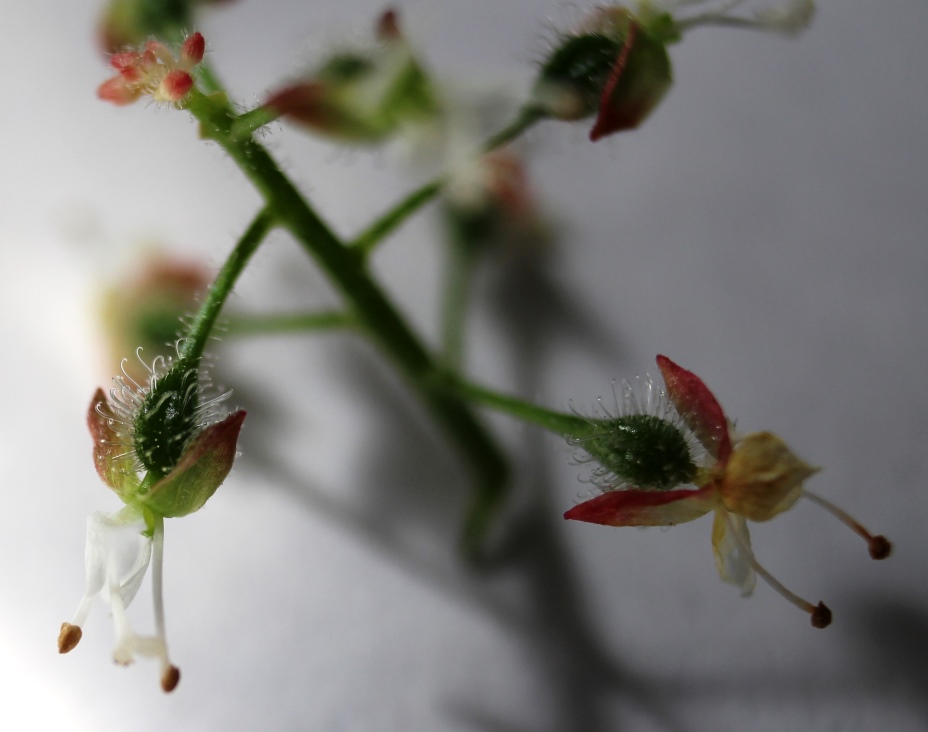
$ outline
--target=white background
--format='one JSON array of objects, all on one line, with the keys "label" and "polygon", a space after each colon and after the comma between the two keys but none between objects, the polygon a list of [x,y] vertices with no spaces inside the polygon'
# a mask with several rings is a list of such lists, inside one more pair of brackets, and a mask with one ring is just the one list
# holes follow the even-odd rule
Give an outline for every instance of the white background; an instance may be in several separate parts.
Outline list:
[{"label": "white background", "polygon": [[[510,513],[525,525],[507,565],[489,575],[468,569],[453,551],[467,491],[465,472],[387,365],[349,337],[282,338],[222,345],[222,377],[248,412],[236,471],[202,512],[167,525],[166,588],[169,641],[183,681],[171,697],[159,692],[154,664],[111,665],[112,629],[98,603],[77,651],[59,658],[54,641],[82,592],[84,516],[119,506],[94,473],[83,415],[94,387],[107,382],[94,319],[95,297],[151,241],[218,265],[257,207],[257,197],[215,147],[201,143],[187,115],[142,104],[119,110],[94,99],[108,68],[93,43],[96,2],[37,0],[0,6],[4,110],[0,124],[0,325],[5,422],[0,452],[4,516],[0,533],[0,727],[13,730],[470,730],[501,731],[922,730],[927,726],[928,590],[925,583],[928,408],[926,251],[928,8],[922,1],[823,0],[812,28],[796,40],[737,30],[697,29],[673,50],[677,85],[642,130],[590,145],[584,125],[544,124],[523,142],[538,197],[561,233],[542,298],[526,274],[484,273],[469,357],[475,377],[557,407],[587,409],[618,380],[644,373],[662,352],[703,377],[742,430],[773,429],[809,462],[825,467],[809,484],[896,542],[896,554],[885,563],[870,562],[863,542],[808,502],[754,531],[756,553],[789,587],[834,609],[834,626],[821,632],[764,585],[747,601],[717,579],[711,556],[709,518],[664,532],[567,524],[559,517],[585,490],[562,442],[494,418],[493,425],[517,456],[518,489]],[[588,4],[524,0],[419,1],[400,4],[410,36],[437,77],[461,89],[525,90],[556,28],[574,21]],[[203,18],[211,58],[237,98],[254,104],[275,84],[346,38],[363,38],[381,3],[244,0]],[[342,151],[277,126],[268,143],[335,228],[349,236],[417,181],[388,154]],[[416,326],[433,338],[442,249],[433,210],[402,230],[376,256],[376,269]],[[334,294],[292,243],[281,235],[263,249],[239,287],[234,306],[257,311],[333,304]],[[152,627],[145,590],[130,610],[139,630]]]}]

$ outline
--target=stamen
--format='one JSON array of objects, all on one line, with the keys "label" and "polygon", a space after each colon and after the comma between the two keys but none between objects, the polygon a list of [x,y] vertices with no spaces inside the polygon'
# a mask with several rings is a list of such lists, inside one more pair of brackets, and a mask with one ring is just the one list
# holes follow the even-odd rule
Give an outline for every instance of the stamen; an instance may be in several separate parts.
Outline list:
[{"label": "stamen", "polygon": [[180,681],[180,670],[170,662],[167,647],[164,611],[162,578],[163,572],[164,518],[160,516],[155,516],[153,536],[152,575],[152,586],[156,634],[162,644],[162,666],[161,685],[164,692],[172,692]]},{"label": "stamen", "polygon": [[73,648],[77,646],[82,637],[82,629],[78,626],[66,622],[62,623],[60,633],[58,639],[58,645],[59,653],[64,654],[70,652]]},{"label": "stamen", "polygon": [[732,534],[741,551],[751,564],[754,571],[776,591],[786,599],[800,609],[810,614],[812,627],[825,628],[831,623],[831,610],[821,602],[816,606],[803,598],[790,591],[762,566],[757,561],[749,545],[745,542],[733,523],[730,515],[726,511],[725,516]]},{"label": "stamen", "polygon": [[803,495],[808,499],[826,510],[867,541],[870,555],[875,560],[881,560],[887,558],[892,553],[892,543],[882,535],[873,535],[847,513],[829,501],[807,490],[803,490]]},{"label": "stamen", "polygon": [[160,515],[156,515],[154,522],[153,540],[152,571],[153,597],[156,632],[161,637],[165,637],[165,625],[163,599],[163,555],[164,533],[164,520]]},{"label": "stamen", "polygon": [[164,692],[170,692],[174,690],[178,684],[180,679],[180,670],[175,666],[169,664],[165,668],[161,677],[161,685]]}]

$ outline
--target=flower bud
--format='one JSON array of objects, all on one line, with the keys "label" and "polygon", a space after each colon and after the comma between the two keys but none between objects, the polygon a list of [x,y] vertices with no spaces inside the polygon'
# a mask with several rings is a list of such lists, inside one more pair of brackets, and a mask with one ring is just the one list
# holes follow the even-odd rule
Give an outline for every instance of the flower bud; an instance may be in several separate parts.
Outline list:
[{"label": "flower bud", "polygon": [[594,141],[609,134],[638,127],[658,104],[672,84],[672,71],[665,45],[676,38],[676,30],[670,15],[662,14],[642,20],[623,7],[610,7],[594,10],[572,34],[565,37],[543,65],[534,92],[536,102],[552,117],[564,120],[578,120],[596,113],[597,117],[589,136]]},{"label": "flower bud", "polygon": [[499,249],[510,252],[536,252],[550,241],[550,229],[534,197],[524,165],[514,154],[506,150],[498,150],[468,159],[454,168],[449,176],[443,211],[452,240],[472,252]]},{"label": "flower bud", "polygon": [[98,97],[118,105],[130,104],[145,95],[150,95],[155,101],[181,105],[194,85],[193,71],[202,60],[206,42],[200,33],[194,33],[185,40],[176,55],[166,45],[158,41],[149,41],[138,50],[120,52],[111,56],[110,63],[117,75],[106,81],[98,89]]},{"label": "flower bud", "polygon": [[[195,311],[210,282],[208,269],[199,262],[174,258],[163,254],[148,255],[137,269],[114,283],[104,294],[101,305],[101,316],[104,335],[107,341],[111,371],[118,369],[124,355],[140,347],[148,357],[170,354],[182,328],[182,319]],[[125,362],[124,366],[129,377],[139,384],[145,383],[149,375],[148,366],[136,358]]]},{"label": "flower bud", "polygon": [[306,127],[317,133],[347,142],[364,143],[378,143],[409,125],[430,121],[438,114],[439,109],[430,81],[412,53],[399,28],[396,13],[388,10],[379,20],[377,26],[377,43],[369,47],[335,54],[306,78],[272,93],[265,106],[277,114]]}]

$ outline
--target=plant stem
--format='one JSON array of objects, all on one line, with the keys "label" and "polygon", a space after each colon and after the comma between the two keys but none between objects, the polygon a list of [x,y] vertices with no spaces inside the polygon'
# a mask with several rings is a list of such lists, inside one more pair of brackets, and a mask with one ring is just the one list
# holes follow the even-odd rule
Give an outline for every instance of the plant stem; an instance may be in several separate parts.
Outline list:
[{"label": "plant stem", "polygon": [[508,470],[505,460],[493,440],[467,405],[441,387],[437,365],[392,303],[369,275],[358,252],[346,247],[319,217],[263,147],[251,138],[236,139],[230,135],[235,117],[224,98],[219,96],[206,97],[194,90],[187,108],[201,122],[201,135],[217,142],[239,166],[265,200],[267,207],[281,226],[287,229],[307,252],[329,276],[348,304],[358,325],[389,357],[406,378],[473,468],[477,478],[477,492],[464,528],[465,547],[473,552],[504,495]]},{"label": "plant stem", "polygon": [[356,322],[348,313],[333,310],[304,313],[259,315],[235,315],[227,320],[226,334],[233,337],[244,337],[260,335],[281,334],[312,331],[324,331],[353,328]]},{"label": "plant stem", "polygon": [[484,153],[490,152],[510,142],[521,135],[535,124],[548,116],[548,112],[542,107],[532,103],[528,103],[521,108],[516,117],[512,122],[489,138],[481,148]]},{"label": "plant stem", "polygon": [[[379,243],[385,239],[411,216],[435,198],[445,185],[447,177],[439,177],[414,190],[392,207],[353,240],[349,245],[364,257],[369,256]],[[489,152],[513,140],[539,121],[545,118],[547,114],[542,108],[532,104],[527,104],[520,111],[514,121],[488,139],[481,148],[482,153]]]},{"label": "plant stem", "polygon": [[447,374],[446,385],[454,393],[476,404],[494,409],[523,421],[531,423],[562,436],[582,438],[594,432],[595,423],[588,419],[578,415],[562,413],[536,405],[516,397],[498,392]]},{"label": "plant stem", "polygon": [[260,106],[243,113],[237,117],[231,128],[231,135],[237,139],[242,139],[248,137],[261,128],[274,121],[280,117],[280,113],[265,106]]},{"label": "plant stem", "polygon": [[227,298],[244,268],[275,222],[269,208],[264,208],[258,213],[233,249],[213,283],[179,350],[179,358],[194,364],[198,362],[215,325],[218,316]]},{"label": "plant stem", "polygon": [[442,354],[445,365],[450,371],[459,372],[464,364],[464,339],[471,282],[476,262],[477,254],[474,243],[453,235],[448,248],[442,316]]},{"label": "plant stem", "polygon": [[349,245],[363,257],[367,257],[381,241],[387,237],[413,214],[435,198],[443,186],[444,181],[440,179],[430,182],[415,190],[374,222],[353,240]]}]

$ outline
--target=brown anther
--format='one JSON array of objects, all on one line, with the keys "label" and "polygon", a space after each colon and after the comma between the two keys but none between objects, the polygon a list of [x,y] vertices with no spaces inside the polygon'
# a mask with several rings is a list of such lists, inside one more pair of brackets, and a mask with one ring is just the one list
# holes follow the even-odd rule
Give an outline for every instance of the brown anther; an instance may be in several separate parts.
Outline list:
[{"label": "brown anther", "polygon": [[881,534],[870,539],[869,544],[869,552],[872,559],[877,560],[881,560],[889,557],[892,552],[892,543]]},{"label": "brown anther", "polygon": [[832,620],[832,612],[822,601],[816,606],[811,613],[811,623],[813,627],[821,629],[830,625]]},{"label": "brown anther", "polygon": [[58,639],[58,645],[59,653],[64,654],[69,652],[77,646],[82,637],[82,631],[79,626],[64,622],[62,624]]},{"label": "brown anther", "polygon": [[170,692],[174,690],[178,684],[180,679],[180,671],[176,666],[168,665],[164,670],[161,677],[161,686],[164,692]]}]

